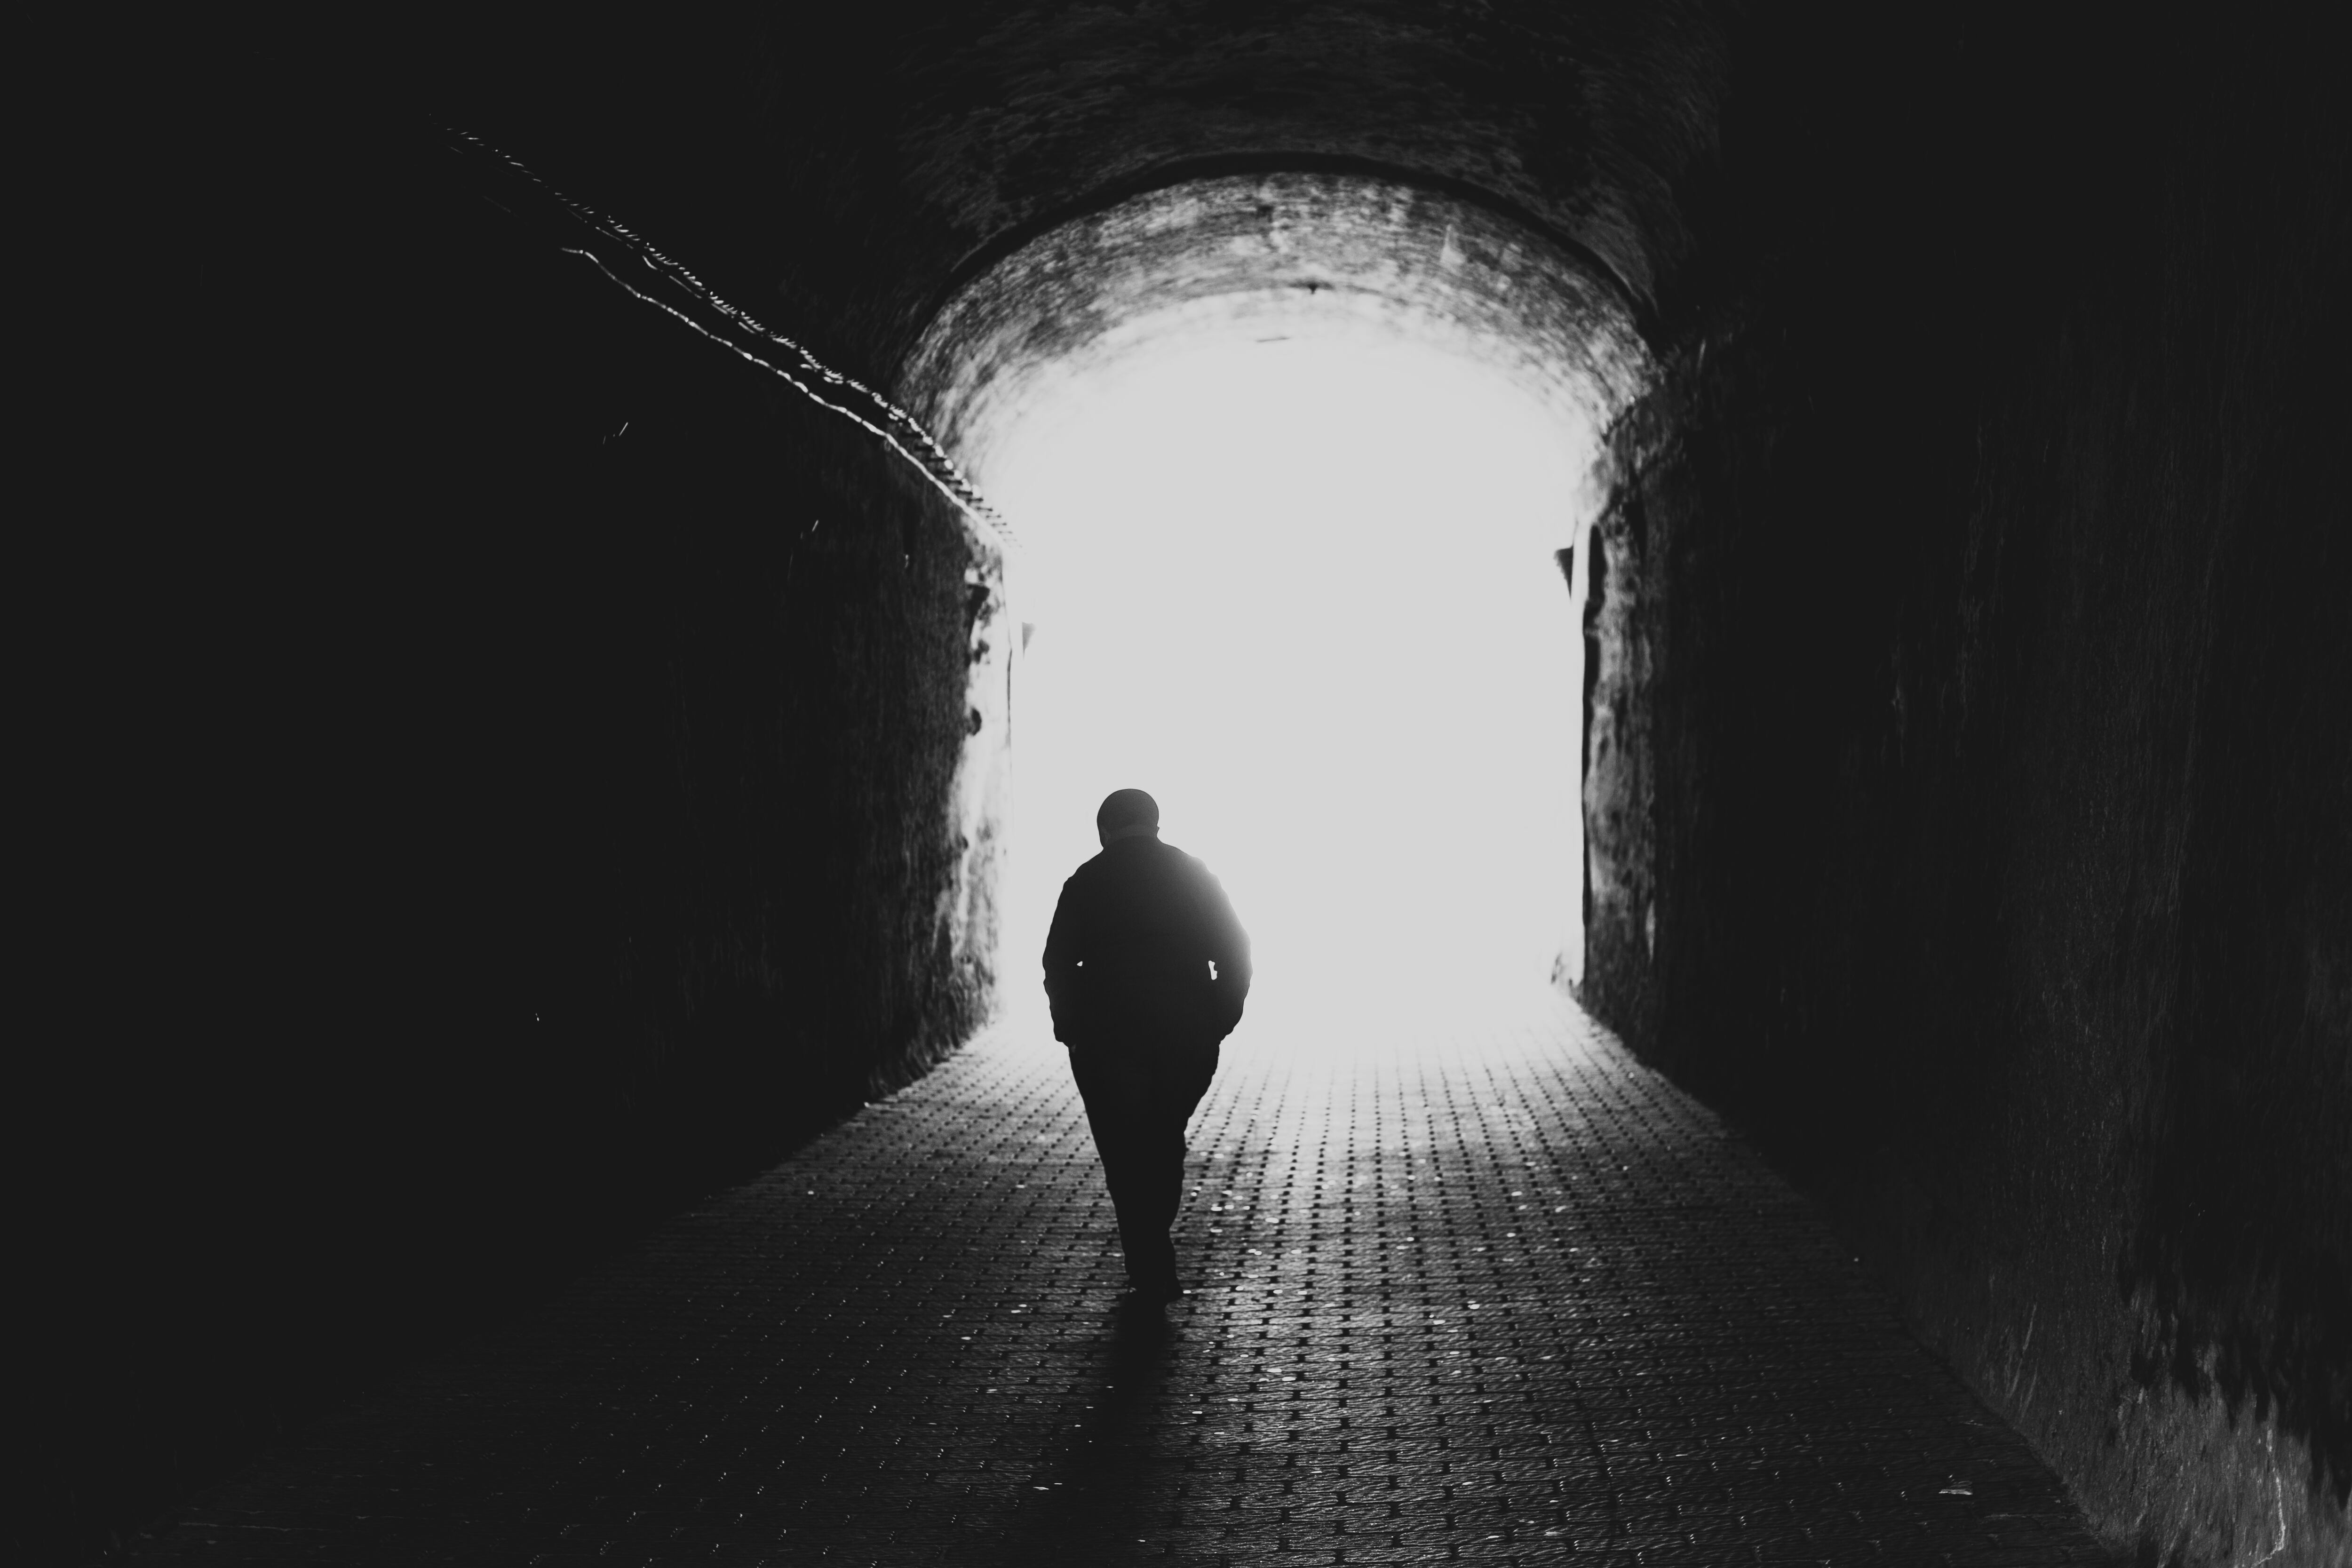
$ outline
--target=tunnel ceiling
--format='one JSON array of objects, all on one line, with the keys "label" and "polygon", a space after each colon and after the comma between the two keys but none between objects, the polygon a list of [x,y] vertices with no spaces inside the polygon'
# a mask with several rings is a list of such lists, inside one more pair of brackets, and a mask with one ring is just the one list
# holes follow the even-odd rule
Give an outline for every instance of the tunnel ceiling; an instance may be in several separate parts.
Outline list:
[{"label": "tunnel ceiling", "polygon": [[1614,280],[1514,220],[1453,196],[1384,179],[1292,172],[1191,180],[1129,198],[1036,237],[972,280],[948,301],[909,358],[899,384],[909,409],[982,482],[1001,433],[1052,382],[1178,334],[1285,332],[1370,326],[1453,349],[1492,365],[1547,404],[1600,427],[1637,392],[1647,357]]},{"label": "tunnel ceiling", "polygon": [[726,293],[866,378],[890,382],[941,306],[1002,258],[1072,220],[1192,177],[1290,170],[1345,171],[1453,194],[1508,213],[1619,288],[1637,316],[1651,307],[1694,246],[1682,193],[1712,153],[1726,56],[1723,21],[1701,5],[1607,0],[1569,5],[1253,4],[878,5],[810,29],[802,12],[772,6],[685,30],[620,21],[472,31],[456,44],[432,96],[442,120],[481,132],[685,259]]}]

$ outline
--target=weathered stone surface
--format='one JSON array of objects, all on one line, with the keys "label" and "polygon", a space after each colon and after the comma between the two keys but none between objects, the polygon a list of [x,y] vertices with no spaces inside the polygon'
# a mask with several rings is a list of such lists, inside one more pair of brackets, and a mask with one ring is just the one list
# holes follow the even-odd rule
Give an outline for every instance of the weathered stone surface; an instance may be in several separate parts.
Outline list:
[{"label": "weathered stone surface", "polygon": [[167,764],[190,798],[180,874],[141,873],[131,912],[162,943],[155,996],[79,1048],[59,1070],[37,1205],[73,1225],[39,1269],[46,1355],[26,1391],[40,1504],[11,1521],[29,1557],[89,1549],[236,1453],[562,1274],[650,1216],[753,1170],[961,1044],[991,1011],[1010,657],[999,546],[876,437],[633,300],[450,178],[422,139],[372,193],[380,226],[367,267],[404,358],[356,367],[310,422],[270,426],[266,457],[301,508],[222,524],[264,574],[191,579],[200,611],[276,644],[239,669],[215,630],[158,658],[206,678],[205,737]]},{"label": "weathered stone surface", "polygon": [[897,376],[911,412],[974,473],[985,473],[1005,429],[1041,385],[1164,340],[1248,329],[1254,320],[1369,326],[1460,348],[1570,418],[1605,430],[1644,384],[1649,360],[1622,289],[1596,258],[1578,254],[1511,216],[1441,191],[1360,174],[1273,171],[1180,181],[1082,215],[1005,255],[959,289],[937,312]]}]

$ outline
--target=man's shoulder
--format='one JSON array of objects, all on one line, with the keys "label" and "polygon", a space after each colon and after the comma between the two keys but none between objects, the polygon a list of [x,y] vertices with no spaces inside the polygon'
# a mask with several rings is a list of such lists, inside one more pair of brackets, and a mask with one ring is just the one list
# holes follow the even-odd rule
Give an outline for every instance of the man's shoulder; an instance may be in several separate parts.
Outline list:
[{"label": "man's shoulder", "polygon": [[1202,858],[1158,839],[1121,839],[1079,865],[1064,883],[1065,891],[1104,886],[1164,884],[1171,878],[1214,883],[1215,878]]},{"label": "man's shoulder", "polygon": [[1109,867],[1109,858],[1108,850],[1098,852],[1078,865],[1065,881],[1066,889],[1101,879]]},{"label": "man's shoulder", "polygon": [[1162,843],[1156,846],[1160,853],[1154,859],[1153,868],[1160,876],[1171,876],[1196,883],[1214,884],[1216,879],[1204,859],[1174,846]]},{"label": "man's shoulder", "polygon": [[1128,878],[1120,861],[1105,850],[1080,863],[1064,881],[1061,894],[1064,901],[1090,902],[1107,895],[1115,897],[1115,890]]},{"label": "man's shoulder", "polygon": [[1172,846],[1168,846],[1174,862],[1185,872],[1198,879],[1213,883],[1217,879],[1203,858],[1184,851]]}]

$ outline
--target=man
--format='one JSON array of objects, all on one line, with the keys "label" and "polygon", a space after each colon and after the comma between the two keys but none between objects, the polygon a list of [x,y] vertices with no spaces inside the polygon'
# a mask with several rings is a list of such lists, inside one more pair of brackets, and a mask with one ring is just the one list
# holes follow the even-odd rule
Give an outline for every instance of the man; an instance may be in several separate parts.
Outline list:
[{"label": "man", "polygon": [[1065,883],[1045,947],[1044,967],[1056,1038],[1066,1044],[1116,1210],[1134,1301],[1162,1302],[1182,1296],[1169,1230],[1181,1202],[1185,1124],[1214,1075],[1222,1040],[1239,1022],[1251,979],[1248,942],[1222,888],[1201,861],[1160,840],[1158,804],[1140,789],[1121,789],[1106,797],[1097,816],[1101,851]]}]

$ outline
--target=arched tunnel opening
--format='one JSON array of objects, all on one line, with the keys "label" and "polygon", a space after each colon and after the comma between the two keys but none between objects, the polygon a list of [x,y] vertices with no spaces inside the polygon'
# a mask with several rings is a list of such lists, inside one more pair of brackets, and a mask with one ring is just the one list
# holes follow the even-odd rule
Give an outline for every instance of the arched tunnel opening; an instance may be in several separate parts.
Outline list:
[{"label": "arched tunnel opening", "polygon": [[1640,389],[1645,354],[1613,279],[1512,216],[1391,179],[1276,170],[1174,181],[1066,223],[1001,257],[956,289],[921,337],[900,379],[909,408],[1017,531],[1009,614],[1022,622],[1001,944],[1013,1009],[1037,1001],[1021,962],[1041,949],[1061,878],[1093,852],[1092,808],[1121,781],[1153,781],[1175,838],[1208,858],[1245,910],[1261,956],[1255,1009],[1395,1017],[1399,1009],[1520,1006],[1582,967],[1581,639],[1573,550],[1599,511],[1601,434]]},{"label": "arched tunnel opening", "polygon": [[[920,1561],[1483,1557],[2339,1563],[2352,1541],[2352,616],[2341,495],[2352,138],[2318,16],[2254,7],[2179,29],[2119,7],[1423,4],[1080,6],[890,0],[825,20],[750,6],[688,26],[627,14],[415,23],[418,55],[381,93],[341,90],[369,46],[286,72],[287,39],[209,41],[95,85],[80,125],[120,154],[53,254],[108,259],[57,415],[90,427],[41,508],[31,856],[20,1359],[5,1542],[17,1561]],[[1148,1342],[1105,1325],[1120,1244],[1066,1061],[1034,1019],[1040,922],[1107,787],[1151,786],[1265,941],[1262,987],[1192,1122],[1179,1237],[1200,1293]]]}]

